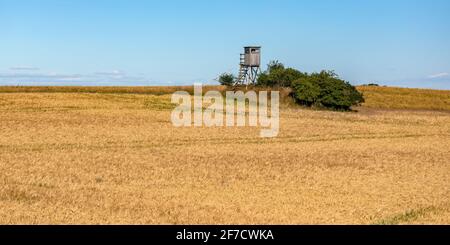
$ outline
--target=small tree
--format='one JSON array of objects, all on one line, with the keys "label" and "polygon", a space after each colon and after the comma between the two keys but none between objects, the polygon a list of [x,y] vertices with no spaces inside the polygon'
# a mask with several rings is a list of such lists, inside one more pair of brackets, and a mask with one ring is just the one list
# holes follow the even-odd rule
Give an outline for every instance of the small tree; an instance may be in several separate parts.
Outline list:
[{"label": "small tree", "polygon": [[267,70],[259,76],[257,84],[260,86],[273,87],[289,87],[293,84],[291,83],[296,80],[306,76],[306,74],[292,68],[287,68],[281,63],[277,61],[271,61],[268,66]]},{"label": "small tree", "polygon": [[229,73],[224,73],[220,75],[218,80],[221,85],[228,86],[233,86],[235,84],[236,78],[233,74]]},{"label": "small tree", "polygon": [[283,64],[277,60],[274,60],[269,62],[267,71],[270,73],[276,70],[284,70],[285,68],[284,64]]},{"label": "small tree", "polygon": [[332,71],[323,71],[319,73],[313,73],[306,78],[295,81],[293,85],[293,94],[295,99],[301,104],[310,106],[317,105],[337,110],[350,110],[351,106],[357,105],[364,102],[363,95],[353,86],[349,83],[341,79]]}]

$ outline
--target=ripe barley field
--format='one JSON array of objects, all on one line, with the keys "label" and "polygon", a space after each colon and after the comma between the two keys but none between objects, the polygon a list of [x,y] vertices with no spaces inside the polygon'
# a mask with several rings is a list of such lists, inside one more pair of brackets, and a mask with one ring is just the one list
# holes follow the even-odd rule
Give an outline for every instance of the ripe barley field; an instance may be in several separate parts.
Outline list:
[{"label": "ripe barley field", "polygon": [[171,110],[170,93],[174,88],[166,88],[161,92],[154,88],[116,88],[26,88],[2,87],[0,91],[0,224],[450,224],[450,91],[436,91],[437,97],[417,97],[430,102],[427,106],[418,106],[410,101],[411,93],[430,93],[434,91],[402,91],[397,93],[387,88],[360,88],[366,95],[367,103],[353,112],[316,111],[289,105],[282,105],[280,135],[273,139],[259,138],[259,128],[174,128],[170,121]]}]

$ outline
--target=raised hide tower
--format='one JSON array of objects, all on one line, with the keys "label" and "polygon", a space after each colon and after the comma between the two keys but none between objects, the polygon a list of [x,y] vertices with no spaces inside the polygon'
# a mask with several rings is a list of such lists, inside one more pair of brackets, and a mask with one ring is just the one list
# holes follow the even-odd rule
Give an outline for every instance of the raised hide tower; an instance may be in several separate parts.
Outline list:
[{"label": "raised hide tower", "polygon": [[236,81],[237,85],[245,85],[256,84],[257,77],[260,72],[261,58],[261,46],[248,46],[244,48],[244,53],[240,55],[240,67],[239,74]]}]

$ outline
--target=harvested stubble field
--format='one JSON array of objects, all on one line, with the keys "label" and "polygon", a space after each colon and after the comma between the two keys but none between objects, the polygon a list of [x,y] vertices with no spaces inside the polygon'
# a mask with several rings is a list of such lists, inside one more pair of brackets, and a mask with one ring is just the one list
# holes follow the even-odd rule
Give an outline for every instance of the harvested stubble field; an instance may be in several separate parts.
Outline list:
[{"label": "harvested stubble field", "polygon": [[261,139],[257,128],[173,128],[170,121],[171,108],[170,95],[126,88],[120,91],[95,89],[43,88],[39,89],[13,88],[0,88],[0,224],[267,224],[450,224],[450,91],[438,92],[439,108],[425,107],[389,106],[417,91],[383,97],[378,88],[361,88],[366,94],[368,104],[351,113],[316,111],[285,105],[281,110],[281,129],[279,137],[274,139]]}]

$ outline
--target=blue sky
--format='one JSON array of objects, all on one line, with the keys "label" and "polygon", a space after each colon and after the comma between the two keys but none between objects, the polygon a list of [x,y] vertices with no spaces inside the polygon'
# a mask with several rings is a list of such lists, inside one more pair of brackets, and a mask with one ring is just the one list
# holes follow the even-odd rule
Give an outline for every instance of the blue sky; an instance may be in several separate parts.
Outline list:
[{"label": "blue sky", "polygon": [[412,87],[450,89],[450,0],[259,0],[236,1],[230,0],[166,0],[162,1],[116,0],[0,0],[0,85],[166,85],[191,84],[195,82],[212,83],[221,72],[238,72],[239,55],[244,45],[261,45],[264,64],[276,59],[292,67],[308,72],[319,71],[323,69],[334,70],[343,78],[355,84],[374,82],[386,85]]}]

